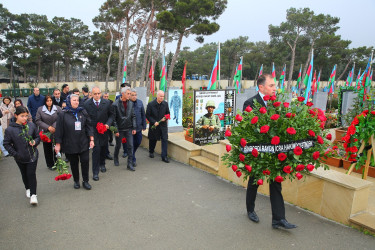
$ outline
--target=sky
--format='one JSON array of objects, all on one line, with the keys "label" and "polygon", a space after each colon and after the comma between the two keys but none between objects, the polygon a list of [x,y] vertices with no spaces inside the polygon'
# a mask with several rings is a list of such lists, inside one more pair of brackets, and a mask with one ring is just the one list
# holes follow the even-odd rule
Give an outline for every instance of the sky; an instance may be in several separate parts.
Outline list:
[{"label": "sky", "polygon": [[[205,43],[216,42],[224,42],[229,39],[237,38],[240,36],[248,36],[250,41],[254,42],[259,41],[269,41],[268,24],[277,25],[286,20],[286,10],[291,7],[300,8],[308,7],[317,14],[329,14],[332,16],[340,18],[338,34],[344,39],[353,41],[350,48],[364,46],[375,46],[375,34],[373,31],[375,4],[375,0],[359,0],[355,1],[349,0],[228,0],[227,8],[217,21],[220,26],[220,30],[213,35],[205,37]],[[1,0],[1,3],[13,14],[32,13],[47,15],[49,20],[56,16],[68,18],[72,17],[81,19],[89,28],[91,32],[96,29],[92,22],[92,18],[99,14],[98,10],[105,0]],[[192,35],[182,41],[181,49],[184,47],[189,47],[193,50],[203,45],[194,41],[195,36]],[[167,45],[167,52],[171,51],[174,52],[176,48],[176,42]]]}]

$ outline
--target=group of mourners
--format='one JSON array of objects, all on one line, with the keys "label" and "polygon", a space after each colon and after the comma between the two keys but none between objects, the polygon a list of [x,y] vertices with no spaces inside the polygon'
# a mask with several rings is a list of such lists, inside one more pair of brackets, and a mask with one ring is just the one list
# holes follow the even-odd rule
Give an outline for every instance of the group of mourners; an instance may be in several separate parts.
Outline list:
[{"label": "group of mourners", "polygon": [[[41,135],[49,135],[49,141],[43,141],[44,158],[48,169],[53,170],[58,157],[64,152],[66,158],[65,161],[70,163],[75,189],[80,189],[79,161],[81,165],[82,185],[87,191],[92,188],[89,182],[89,150],[92,149],[92,177],[94,181],[99,181],[99,172],[106,173],[106,159],[113,160],[115,166],[120,166],[119,153],[122,146],[124,150],[123,158],[127,158],[127,169],[134,172],[137,165],[135,154],[142,141],[142,133],[146,128],[146,117],[149,122],[149,157],[154,158],[154,151],[157,141],[161,139],[162,149],[162,161],[169,163],[167,155],[167,148],[168,130],[165,115],[169,115],[168,105],[164,100],[164,91],[158,91],[156,99],[148,103],[146,113],[142,101],[137,98],[137,90],[127,86],[122,86],[120,95],[116,96],[116,101],[110,100],[108,92],[103,94],[98,86],[93,86],[90,93],[87,87],[82,88],[83,96],[82,98],[78,89],[69,90],[69,86],[64,84],[61,90],[55,89],[52,96],[48,95],[41,95],[38,88],[34,88],[34,92],[28,99],[27,107],[23,105],[21,99],[16,99],[13,104],[11,97],[4,97],[3,102],[0,106],[0,148],[4,157],[13,156],[20,170],[26,191],[26,197],[30,198],[30,204],[34,205],[38,204],[36,170],[39,156],[37,146],[41,143]],[[109,146],[113,146],[113,133],[116,142],[113,158],[109,152]]]}]

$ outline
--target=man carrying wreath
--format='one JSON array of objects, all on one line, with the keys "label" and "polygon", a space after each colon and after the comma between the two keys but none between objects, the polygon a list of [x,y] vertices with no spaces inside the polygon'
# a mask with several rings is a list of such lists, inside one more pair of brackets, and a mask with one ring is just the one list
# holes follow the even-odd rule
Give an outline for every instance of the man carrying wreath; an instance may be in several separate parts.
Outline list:
[{"label": "man carrying wreath", "polygon": [[159,90],[157,93],[157,98],[149,103],[148,102],[146,113],[146,119],[150,122],[149,127],[148,135],[149,139],[149,157],[154,159],[154,151],[157,141],[161,139],[162,152],[161,155],[162,161],[169,163],[169,160],[167,156],[168,132],[167,119],[166,114],[168,118],[170,114],[168,103],[164,99],[164,91]]},{"label": "man carrying wreath", "polygon": [[[271,180],[269,186],[270,197],[272,213],[272,227],[275,228],[284,227],[282,228],[289,229],[296,228],[297,226],[290,223],[285,219],[285,209],[283,197],[281,192],[282,190],[281,183]],[[259,89],[259,93],[245,101],[243,108],[244,112],[249,105],[252,109],[256,108],[254,102],[258,102],[262,107],[267,107],[267,102],[262,98],[265,96],[274,96],[276,93],[276,85],[272,75],[268,74],[264,74],[259,77],[257,81],[257,85]],[[259,222],[259,219],[254,209],[258,186],[257,184],[254,184],[254,177],[250,177],[248,182],[246,198],[246,203],[247,211],[249,219],[255,222]]]}]

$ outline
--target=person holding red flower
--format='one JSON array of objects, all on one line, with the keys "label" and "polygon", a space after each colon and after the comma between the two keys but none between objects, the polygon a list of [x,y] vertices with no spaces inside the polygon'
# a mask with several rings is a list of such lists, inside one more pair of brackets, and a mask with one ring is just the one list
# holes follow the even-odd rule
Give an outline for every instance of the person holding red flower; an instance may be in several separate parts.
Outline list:
[{"label": "person holding red flower", "polygon": [[157,141],[161,139],[162,151],[161,156],[163,162],[169,163],[169,160],[167,156],[168,132],[167,119],[170,115],[170,111],[167,103],[164,99],[164,91],[159,90],[157,93],[157,98],[154,100],[148,103],[146,113],[146,119],[150,122],[149,127],[148,135],[149,139],[149,154],[150,158],[154,158],[154,151]]},{"label": "person holding red flower", "polygon": [[[272,212],[272,227],[275,228],[284,227],[282,228],[289,229],[296,228],[296,226],[288,222],[285,218],[285,209],[283,197],[281,192],[282,188],[281,186],[281,182],[274,181],[270,181],[269,187],[270,193],[270,197]],[[266,112],[267,103],[276,93],[276,85],[273,78],[271,74],[264,74],[259,77],[257,81],[257,85],[259,89],[259,93],[245,101],[243,108],[244,112],[249,105],[253,109],[258,108],[253,104],[256,102],[260,104],[264,113]],[[259,218],[254,210],[255,206],[256,195],[257,195],[258,184],[254,184],[255,182],[254,178],[251,176],[248,182],[246,198],[246,203],[247,211],[249,219],[255,222],[259,222]],[[283,157],[280,153],[279,159]]]},{"label": "person holding red flower", "polygon": [[[44,105],[38,108],[36,115],[35,121],[40,130],[44,132],[48,132],[51,134],[49,142],[43,140],[43,146],[45,159],[48,169],[53,170],[52,168],[56,160],[56,155],[53,149],[53,144],[55,131],[56,127],[56,123],[58,115],[62,110],[58,105],[53,105],[53,98],[48,94],[45,98]],[[43,135],[46,137],[48,136]]]},{"label": "person holding red flower", "polygon": [[[94,182],[99,180],[99,169],[102,173],[106,172],[105,161],[107,153],[108,139],[108,134],[106,132],[113,123],[113,113],[111,104],[109,100],[102,98],[100,87],[94,86],[91,92],[93,97],[85,102],[83,106],[89,115],[91,120],[90,124],[94,129],[94,139],[95,145],[92,152],[92,164],[93,178]],[[99,123],[104,126],[103,131],[100,131],[99,126],[98,128]]]}]

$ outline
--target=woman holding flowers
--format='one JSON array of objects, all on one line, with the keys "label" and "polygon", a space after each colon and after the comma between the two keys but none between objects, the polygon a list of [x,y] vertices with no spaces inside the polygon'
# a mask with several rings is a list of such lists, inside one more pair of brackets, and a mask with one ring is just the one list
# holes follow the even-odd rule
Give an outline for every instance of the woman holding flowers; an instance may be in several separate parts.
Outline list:
[{"label": "woman holding flowers", "polygon": [[24,107],[21,106],[16,108],[15,115],[16,121],[11,123],[5,132],[4,146],[11,156],[13,156],[20,170],[26,191],[26,197],[30,199],[30,204],[34,205],[38,204],[36,191],[37,187],[36,172],[38,157],[37,145],[39,144],[40,140],[36,126],[31,122],[27,122],[29,111]]},{"label": "woman holding flowers", "polygon": [[89,148],[94,148],[94,138],[93,129],[90,124],[90,118],[86,111],[81,107],[79,107],[79,96],[72,94],[66,98],[66,107],[63,111],[59,113],[56,124],[55,137],[56,146],[55,147],[56,155],[61,151],[65,153],[66,157],[69,159],[73,176],[75,189],[80,189],[79,176],[79,160],[81,163],[81,167],[83,183],[82,184],[85,189],[90,190],[91,186],[88,181],[89,179]]},{"label": "woman holding flowers", "polygon": [[51,96],[47,95],[45,99],[44,105],[38,108],[36,115],[36,124],[41,131],[40,132],[41,138],[43,142],[43,146],[45,159],[48,169],[53,170],[52,168],[56,159],[56,155],[53,150],[54,142],[54,136],[56,128],[56,123],[58,115],[62,110],[59,106],[53,104],[53,100]]}]

